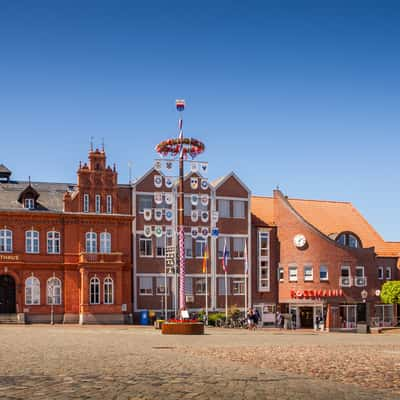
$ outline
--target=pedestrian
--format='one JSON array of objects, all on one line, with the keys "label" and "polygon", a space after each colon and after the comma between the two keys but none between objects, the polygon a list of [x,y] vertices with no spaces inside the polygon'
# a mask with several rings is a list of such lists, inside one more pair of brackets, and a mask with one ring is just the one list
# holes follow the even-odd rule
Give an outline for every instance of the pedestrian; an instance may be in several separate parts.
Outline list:
[{"label": "pedestrian", "polygon": [[283,314],[280,314],[280,318],[279,325],[281,331],[284,327],[285,319]]},{"label": "pedestrian", "polygon": [[320,329],[320,319],[321,321],[320,315],[317,315],[316,318],[315,323],[316,321],[316,330],[319,331]]},{"label": "pedestrian", "polygon": [[281,315],[279,311],[278,312],[277,310],[276,315],[275,325],[277,328],[280,327],[280,319]]},{"label": "pedestrian", "polygon": [[296,316],[295,312],[292,312],[291,320],[292,324],[291,323],[292,329],[293,330],[297,329],[296,328]]},{"label": "pedestrian", "polygon": [[254,318],[255,326],[257,327],[258,324],[261,323],[261,317],[258,309],[256,308],[254,312]]},{"label": "pedestrian", "polygon": [[254,321],[253,310],[250,308],[249,307],[247,314],[247,318],[248,328],[250,331],[253,327]]}]

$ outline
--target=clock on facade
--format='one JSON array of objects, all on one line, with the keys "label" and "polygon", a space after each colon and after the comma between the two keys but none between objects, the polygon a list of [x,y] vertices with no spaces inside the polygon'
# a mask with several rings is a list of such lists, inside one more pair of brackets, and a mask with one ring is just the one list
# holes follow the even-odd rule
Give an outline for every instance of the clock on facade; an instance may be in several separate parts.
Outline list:
[{"label": "clock on facade", "polygon": [[306,237],[302,234],[297,234],[296,236],[295,234],[293,241],[295,246],[299,248],[303,248],[306,244],[307,242]]}]

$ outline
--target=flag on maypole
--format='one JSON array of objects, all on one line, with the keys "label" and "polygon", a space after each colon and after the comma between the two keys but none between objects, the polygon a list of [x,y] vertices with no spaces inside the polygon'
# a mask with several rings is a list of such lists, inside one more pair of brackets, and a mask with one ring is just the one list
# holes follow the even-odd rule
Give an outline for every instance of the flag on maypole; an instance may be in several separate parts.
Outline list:
[{"label": "flag on maypole", "polygon": [[225,273],[227,273],[228,261],[228,253],[226,245],[227,245],[226,240],[226,238],[225,238],[223,251],[222,266],[223,269]]},{"label": "flag on maypole", "polygon": [[204,273],[208,272],[207,271],[207,267],[208,253],[208,248],[206,243],[203,256],[202,271]]}]

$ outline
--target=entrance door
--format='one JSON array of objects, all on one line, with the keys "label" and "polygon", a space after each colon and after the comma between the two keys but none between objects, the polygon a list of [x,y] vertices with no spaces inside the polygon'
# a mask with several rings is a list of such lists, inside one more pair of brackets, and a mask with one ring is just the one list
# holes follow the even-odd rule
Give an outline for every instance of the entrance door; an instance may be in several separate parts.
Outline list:
[{"label": "entrance door", "polygon": [[0,313],[12,314],[16,312],[16,294],[15,281],[11,276],[7,275],[0,275]]},{"label": "entrance door", "polygon": [[313,328],[314,326],[314,311],[313,307],[301,307],[300,310],[300,317],[301,327],[304,328]]}]

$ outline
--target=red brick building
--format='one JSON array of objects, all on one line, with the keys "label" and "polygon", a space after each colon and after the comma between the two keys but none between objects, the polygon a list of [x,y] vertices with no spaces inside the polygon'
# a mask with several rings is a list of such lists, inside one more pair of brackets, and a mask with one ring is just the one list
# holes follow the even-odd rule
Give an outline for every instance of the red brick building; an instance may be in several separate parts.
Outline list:
[{"label": "red brick building", "polygon": [[129,185],[118,185],[116,169],[106,165],[105,151],[89,151],[89,163],[81,164],[77,172],[77,184],[13,181],[9,170],[3,166],[0,176],[0,313],[4,318],[17,319],[21,322],[49,322],[53,317],[55,322],[91,322],[120,323],[129,321],[132,315],[131,300],[131,228],[132,222],[130,189]]}]

